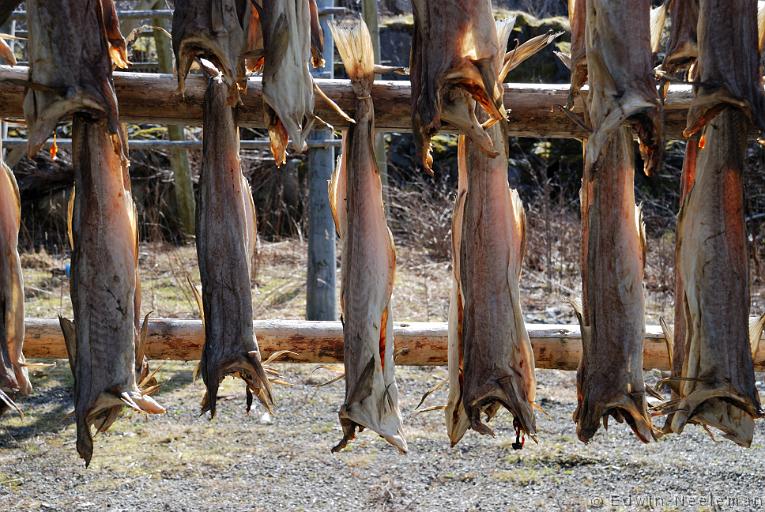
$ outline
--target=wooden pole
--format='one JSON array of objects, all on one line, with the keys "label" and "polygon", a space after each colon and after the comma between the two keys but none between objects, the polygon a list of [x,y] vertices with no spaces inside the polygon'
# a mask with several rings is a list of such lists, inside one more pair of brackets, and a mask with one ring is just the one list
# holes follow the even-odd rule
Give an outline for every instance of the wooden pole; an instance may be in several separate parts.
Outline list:
[{"label": "wooden pole", "polygon": [[[308,149],[308,179],[309,183],[308,204],[308,239],[306,316],[307,320],[337,320],[336,289],[336,259],[335,228],[328,197],[328,183],[335,165],[335,153],[333,147]],[[329,79],[333,77],[333,61],[334,47],[332,37],[327,25],[331,16],[321,17],[321,24],[324,35],[324,52],[325,68],[313,71],[314,77]],[[331,139],[333,134],[331,129],[322,128],[312,130],[308,142]],[[334,0],[318,0],[317,5],[320,10],[334,5]]]},{"label": "wooden pole", "polygon": [[[168,74],[159,74],[114,72],[114,80],[123,121],[195,125],[201,124],[205,81],[200,75],[191,75],[187,81],[185,96],[178,94],[175,76]],[[561,138],[582,138],[588,134],[561,109],[567,100],[569,86],[564,84],[528,84],[504,83],[505,104],[510,110],[510,134],[515,136]],[[376,127],[382,131],[406,131],[411,129],[410,83],[406,80],[385,81],[381,80],[372,87],[372,94],[376,108]],[[25,84],[28,78],[28,68],[0,66],[0,117],[23,119],[22,108]],[[680,138],[686,122],[687,111],[693,97],[692,87],[688,85],[671,85],[665,105],[666,134],[670,138]],[[242,97],[244,104],[238,108],[238,120],[241,126],[264,127],[264,121],[260,78],[249,78],[247,92]],[[322,90],[348,113],[354,113],[355,98],[348,80],[316,79]],[[338,129],[348,124],[322,100],[317,98],[316,114]],[[581,111],[577,105],[574,111]]]},{"label": "wooden pole", "polygon": [[[185,236],[193,236],[195,232],[195,203],[191,170],[186,149],[178,149],[170,151],[171,165],[174,177],[174,195],[176,202],[179,224]],[[158,28],[154,28],[154,36],[160,71],[167,73],[173,73],[173,56],[170,38]],[[179,124],[167,124],[168,136],[169,140],[185,140],[184,127]],[[159,27],[169,30],[168,20],[160,17],[156,17],[151,20],[155,27]],[[164,0],[160,0],[154,4],[154,8],[160,8],[165,4]]]},{"label": "wooden pole", "polygon": [[[341,363],[343,356],[343,333],[341,322],[317,322],[294,320],[265,320],[253,322],[263,359],[277,351],[289,350],[298,354],[280,359],[285,362],[308,363]],[[447,364],[447,324],[442,322],[412,322],[394,324],[396,359],[397,365],[440,366]],[[149,322],[149,335],[147,345],[147,356],[151,359],[178,360],[199,360],[204,341],[204,334],[201,320],[156,319]],[[527,324],[535,356],[536,367],[542,369],[576,370],[582,353],[579,325]],[[24,352],[28,358],[62,359],[67,357],[58,319],[27,319]],[[646,329],[644,348],[644,369],[669,370],[667,348],[660,327],[649,325]],[[756,371],[765,371],[765,343],[761,343],[753,361]]]}]

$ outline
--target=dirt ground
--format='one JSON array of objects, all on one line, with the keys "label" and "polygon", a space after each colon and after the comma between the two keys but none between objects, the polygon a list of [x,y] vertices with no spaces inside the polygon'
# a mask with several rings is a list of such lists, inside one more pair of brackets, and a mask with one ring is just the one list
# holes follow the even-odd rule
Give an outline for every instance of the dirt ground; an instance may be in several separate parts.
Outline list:
[{"label": "dirt ground", "polygon": [[[27,415],[0,418],[0,510],[320,510],[751,510],[765,510],[765,422],[757,422],[753,447],[744,450],[718,437],[715,442],[698,427],[644,446],[623,425],[613,424],[586,446],[577,441],[571,415],[576,405],[575,372],[538,371],[537,401],[545,412],[538,415],[538,445],[528,440],[523,450],[512,450],[514,438],[510,414],[502,414],[493,422],[497,435],[494,439],[469,432],[456,448],[449,447],[441,411],[420,413],[414,410],[424,392],[446,376],[446,368],[398,367],[397,376],[410,454],[402,456],[372,433],[363,432],[347,451],[331,455],[330,448],[342,437],[336,415],[343,396],[343,381],[319,387],[342,371],[342,365],[276,365],[291,386],[276,387],[277,411],[272,418],[259,409],[245,415],[244,389],[239,381],[225,380],[218,415],[213,422],[197,413],[204,386],[191,380],[194,363],[165,362],[158,373],[161,387],[158,399],[169,411],[165,416],[146,417],[128,412],[105,434],[96,437],[93,463],[86,470],[75,452],[75,429],[70,414],[72,377],[64,360],[52,367],[31,372],[36,394],[19,402]],[[193,246],[178,248],[147,244],[140,249],[144,311],[159,317],[198,317],[186,278],[198,283]],[[297,241],[263,244],[253,296],[257,318],[300,318],[304,317],[305,245]],[[399,249],[395,302],[397,321],[445,320],[448,303],[449,263],[430,261],[413,249]],[[27,316],[72,315],[63,257],[28,253],[22,257],[27,287]],[[521,282],[527,321],[574,322],[567,299],[578,295],[576,282],[559,282],[548,292],[543,274],[526,271]],[[671,316],[672,298],[651,291],[648,296],[648,322]],[[429,397],[425,405],[445,404],[445,389]],[[753,313],[759,312],[761,293],[754,294]],[[647,381],[656,382],[658,372],[646,372]],[[758,375],[758,389],[765,393],[763,375]]]}]

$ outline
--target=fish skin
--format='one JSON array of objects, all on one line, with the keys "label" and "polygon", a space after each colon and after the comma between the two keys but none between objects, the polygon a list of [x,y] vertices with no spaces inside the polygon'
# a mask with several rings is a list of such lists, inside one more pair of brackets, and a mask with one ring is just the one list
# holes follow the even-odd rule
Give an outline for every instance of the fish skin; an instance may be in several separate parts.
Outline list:
[{"label": "fish skin", "polygon": [[581,328],[583,353],[577,373],[577,408],[574,414],[579,440],[589,442],[608,415],[626,421],[640,440],[648,443],[655,435],[647,409],[642,369],[644,329],[643,273],[645,261],[645,242],[642,223],[634,201],[634,168],[632,151],[631,132],[628,127],[622,127],[610,136],[593,163],[585,167],[581,195],[583,231],[582,252],[583,312],[578,312]]},{"label": "fish skin", "polygon": [[5,391],[27,395],[33,391],[29,379],[22,350],[24,338],[24,306],[23,277],[18,250],[18,235],[20,224],[20,198],[17,184],[11,169],[0,158],[0,415],[9,408],[20,410]]},{"label": "fish skin", "polygon": [[246,382],[248,392],[256,395],[270,413],[274,404],[268,379],[262,366],[253,327],[250,278],[256,238],[254,212],[249,186],[242,176],[239,155],[239,134],[233,109],[227,105],[227,88],[221,79],[211,78],[208,82],[203,108],[203,160],[199,183],[196,243],[202,287],[202,299],[204,314],[205,343],[199,369],[206,386],[206,393],[202,403],[202,411],[215,416],[218,386],[226,375],[237,375]]},{"label": "fish skin", "polygon": [[138,336],[136,325],[137,231],[135,209],[131,194],[127,164],[109,132],[107,119],[92,119],[87,113],[74,115],[72,134],[73,143],[72,154],[76,191],[71,222],[73,240],[71,290],[76,340],[76,353],[69,357],[74,360],[75,392],[75,412],[77,427],[77,450],[88,466],[92,457],[93,447],[91,425],[103,432],[111,425],[124,405],[149,413],[163,413],[164,409],[139,389],[136,377],[136,343]]},{"label": "fish skin", "polygon": [[[273,153],[277,166],[285,164],[287,149],[300,153],[307,149],[307,137],[314,124],[314,83],[309,68],[309,62],[320,63],[317,58],[319,40],[308,0],[265,0],[260,14],[264,48],[263,82],[264,114]],[[314,49],[312,58],[312,41]]]},{"label": "fish skin", "polygon": [[[472,109],[461,108],[466,95],[477,101],[493,121],[504,119],[507,114],[502,103],[502,86],[496,80],[505,50],[498,41],[490,0],[449,0],[441,2],[430,2],[426,0],[413,0],[414,25],[410,69],[412,89],[412,127],[415,139],[416,165],[423,167],[428,173],[432,173],[431,137],[440,130],[443,120],[460,128],[473,126]],[[473,129],[465,132],[489,153],[496,154],[489,144],[488,137]]]},{"label": "fish skin", "polygon": [[[744,170],[747,133],[760,114],[755,106],[759,101],[758,54],[757,2],[736,1],[728,2],[697,1],[698,34],[692,32],[696,52],[688,63],[697,82],[695,99],[688,115],[689,138],[683,169],[681,205],[678,221],[676,248],[676,306],[672,377],[669,381],[672,397],[664,431],[680,433],[688,422],[719,428],[725,437],[742,446],[750,446],[754,419],[762,414],[758,393],[755,387],[750,345],[760,334],[748,325],[749,297],[746,228],[743,213],[743,194],[742,175]],[[726,14],[743,20],[735,35],[712,21]]]},{"label": "fish skin", "polygon": [[81,0],[38,0],[27,4],[29,30],[30,80],[34,85],[27,90],[24,102],[24,112],[29,131],[28,156],[33,157],[50,135],[59,120],[76,112],[89,112],[95,116],[103,116],[108,120],[107,128],[111,134],[120,134],[117,101],[112,84],[112,61],[108,58],[110,46],[106,38],[105,20],[101,1]]},{"label": "fish skin", "polygon": [[407,451],[398,404],[398,391],[395,379],[393,321],[391,298],[395,274],[396,256],[392,236],[386,221],[382,195],[382,186],[373,148],[374,122],[374,105],[369,93],[374,79],[374,62],[370,36],[363,22],[356,21],[340,25],[331,25],[333,36],[351,81],[352,88],[357,98],[354,119],[344,136],[342,160],[329,188],[336,193],[331,201],[343,243],[341,296],[343,325],[345,378],[346,386],[345,399],[339,413],[344,438],[332,450],[341,450],[356,436],[356,432],[367,428],[377,433],[403,453]]},{"label": "fish skin", "polygon": [[249,0],[175,0],[172,24],[172,43],[175,56],[178,85],[178,92],[183,93],[185,89],[185,80],[195,59],[204,58],[213,63],[223,75],[229,87],[228,106],[240,103],[240,91],[246,90],[247,82],[246,77],[245,54],[257,37],[251,33],[250,23],[253,19],[252,6]]}]

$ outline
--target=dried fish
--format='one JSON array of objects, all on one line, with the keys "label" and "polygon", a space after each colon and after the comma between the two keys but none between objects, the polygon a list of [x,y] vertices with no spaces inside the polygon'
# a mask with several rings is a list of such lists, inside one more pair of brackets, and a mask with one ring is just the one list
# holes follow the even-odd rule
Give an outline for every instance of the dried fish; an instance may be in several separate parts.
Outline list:
[{"label": "dried fish", "polygon": [[374,77],[374,65],[371,39],[365,24],[355,21],[331,26],[335,43],[345,65],[356,98],[355,121],[344,135],[341,162],[330,183],[330,200],[337,228],[343,242],[341,301],[343,316],[344,356],[346,392],[339,416],[344,436],[333,451],[340,450],[356,437],[356,432],[368,428],[376,432],[402,452],[407,452],[398,405],[398,392],[395,380],[393,327],[392,322],[391,297],[395,274],[396,257],[391,233],[387,226],[382,196],[382,188],[373,148],[374,108],[370,92]]},{"label": "dried fish", "polygon": [[[752,124],[759,130],[765,130],[765,96],[760,78],[757,20],[757,2],[753,0],[699,0],[698,32],[699,56],[699,71],[698,84],[695,90],[696,95],[689,110],[687,126],[683,134],[687,137],[698,132],[718,113],[727,106],[737,108],[746,114]],[[739,20],[740,24],[735,30],[720,25],[719,19]]]},{"label": "dried fish", "polygon": [[[664,430],[681,433],[687,423],[717,428],[729,439],[742,446],[750,446],[755,419],[763,414],[754,376],[751,342],[760,340],[761,326],[750,329],[747,319],[750,305],[746,227],[744,218],[743,173],[745,165],[747,137],[753,123],[761,127],[762,107],[755,1],[738,0],[727,2],[700,0],[698,19],[698,59],[699,79],[688,121],[689,146],[684,167],[690,169],[682,182],[686,191],[678,219],[676,259],[678,273],[676,319],[681,328],[676,330],[672,379],[673,399],[664,406],[671,412]],[[732,16],[740,22],[735,33],[714,21],[719,16]]]},{"label": "dried fish", "polygon": [[473,100],[477,102],[488,115],[490,124],[505,118],[506,114],[502,100],[503,94],[501,83],[496,81],[502,65],[501,58],[506,50],[498,42],[490,0],[450,0],[439,2],[430,2],[426,0],[413,0],[414,24],[410,73],[412,88],[412,124],[415,140],[416,162],[428,172],[432,172],[431,138],[440,128],[444,120],[467,135],[479,147],[493,157],[497,154],[488,135],[476,118]]},{"label": "dried fish", "polygon": [[635,205],[631,125],[643,139],[642,148],[647,172],[655,168],[661,160],[661,111],[652,79],[650,33],[650,1],[612,2],[601,0],[588,0],[586,18],[586,52],[589,89],[587,105],[593,132],[586,144],[584,172],[581,191],[583,311],[577,311],[581,326],[583,353],[577,375],[578,406],[574,414],[579,439],[586,443],[594,436],[602,419],[605,427],[609,414],[619,422],[626,421],[641,441],[648,442],[655,434],[647,409],[642,369],[644,321],[643,273],[645,261],[645,239],[641,216]]},{"label": "dried fish", "polygon": [[[321,30],[309,4],[309,0],[263,0],[263,6],[260,10],[264,47],[263,84],[264,112],[273,154],[277,165],[285,164],[288,141],[291,151],[302,152],[307,149],[306,139],[314,123],[314,82],[309,70],[309,63],[312,59],[311,43],[319,44]],[[319,56],[321,52],[314,50],[313,64],[323,64]]]},{"label": "dried fish", "polygon": [[651,45],[650,0],[606,2],[598,0],[587,0],[586,42],[587,62],[590,91],[588,99],[590,120],[593,126],[593,131],[588,140],[587,161],[600,155],[600,148],[612,134],[625,123],[629,123],[638,137],[646,175],[651,176],[661,163],[663,154],[663,115],[653,74]]},{"label": "dried fish", "polygon": [[250,278],[256,238],[254,210],[250,188],[241,171],[239,156],[239,134],[233,109],[227,104],[227,86],[219,76],[209,79],[203,107],[203,159],[200,177],[196,241],[202,287],[202,302],[204,314],[205,343],[199,369],[207,390],[202,403],[202,413],[209,411],[215,417],[219,383],[228,375],[238,376],[246,382],[248,411],[254,394],[271,413],[273,402],[269,381],[262,364],[253,328]]},{"label": "dried fish", "polygon": [[[503,120],[486,129],[498,155],[491,157],[464,135],[460,136],[458,150],[458,192],[452,226],[452,243],[454,276],[449,313],[449,395],[445,413],[448,435],[453,446],[459,441],[469,427],[483,434],[493,435],[493,431],[480,420],[483,413],[490,420],[502,405],[513,414],[517,436],[516,447],[522,446],[521,435],[534,435],[536,430],[533,406],[535,395],[534,356],[521,311],[519,281],[525,242],[526,219],[522,204],[516,191],[509,187],[507,179],[508,160],[509,156],[507,122]],[[504,56],[505,65],[496,80],[501,84],[510,69],[551,42],[555,35],[545,35],[542,39],[535,38]],[[497,22],[497,32],[500,45],[505,47],[514,23],[506,20]]]},{"label": "dried fish", "polygon": [[19,411],[18,407],[4,390],[15,393],[29,394],[32,390],[28,375],[22,350],[24,338],[24,305],[23,278],[18,249],[18,235],[21,216],[19,191],[14,175],[4,162],[0,161],[0,415],[9,408]]}]

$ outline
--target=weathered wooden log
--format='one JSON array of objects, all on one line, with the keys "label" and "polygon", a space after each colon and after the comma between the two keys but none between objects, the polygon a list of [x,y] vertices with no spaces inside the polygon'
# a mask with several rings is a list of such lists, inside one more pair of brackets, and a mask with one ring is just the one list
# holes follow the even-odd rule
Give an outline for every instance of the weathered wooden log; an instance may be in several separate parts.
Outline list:
[{"label": "weathered wooden log", "polygon": [[[161,124],[201,124],[205,80],[199,75],[190,75],[186,83],[185,95],[181,96],[177,91],[177,81],[173,75],[115,72],[114,79],[122,120],[129,122],[149,122]],[[569,84],[529,84],[511,83],[505,85],[504,103],[510,111],[510,135],[530,137],[581,138],[586,132],[561,109],[568,99]],[[407,131],[411,129],[410,84],[408,80],[386,81],[376,81],[372,89],[372,96],[377,107],[375,121],[377,130],[390,131]],[[28,78],[28,68],[0,66],[0,118],[23,118],[22,107],[25,84]],[[691,85],[674,85],[670,87],[664,110],[668,137],[680,138],[682,130],[685,126],[687,111],[693,97]],[[249,78],[247,93],[242,95],[243,104],[238,111],[238,121],[241,126],[265,127],[260,78]],[[355,97],[348,80],[317,79],[322,90],[350,115],[354,113]],[[321,99],[317,98],[316,114],[339,129],[348,124]],[[580,109],[578,102],[574,110]]]},{"label": "weathered wooden log", "polygon": [[[291,350],[299,355],[280,358],[285,362],[308,363],[340,363],[343,357],[343,335],[341,322],[286,320],[264,320],[253,322],[262,355],[265,359],[278,350]],[[437,366],[447,364],[447,324],[443,322],[394,323],[396,353],[396,365]],[[178,360],[186,361],[199,359],[203,344],[203,331],[200,320],[156,319],[149,322],[149,337],[145,354],[151,359]],[[581,341],[579,325],[539,324],[526,324],[535,354],[536,367],[544,369],[576,370],[581,356]],[[24,354],[29,358],[55,359],[67,357],[58,320],[27,318]],[[644,369],[669,369],[666,345],[660,327],[648,325],[646,329],[644,348]],[[765,343],[761,343],[754,358],[756,371],[765,371]]]}]

